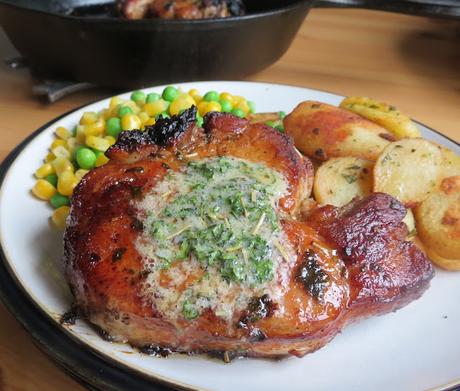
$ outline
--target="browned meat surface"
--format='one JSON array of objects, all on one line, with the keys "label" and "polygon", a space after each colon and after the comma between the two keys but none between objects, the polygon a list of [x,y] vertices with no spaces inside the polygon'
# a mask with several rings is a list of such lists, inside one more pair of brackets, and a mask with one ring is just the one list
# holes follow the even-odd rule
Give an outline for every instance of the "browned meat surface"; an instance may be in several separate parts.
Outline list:
[{"label": "browned meat surface", "polygon": [[[226,351],[236,355],[267,356],[303,355],[321,348],[349,322],[395,310],[418,298],[427,288],[433,272],[430,262],[413,244],[404,240],[408,231],[402,221],[406,212],[404,206],[387,194],[375,194],[341,208],[326,206],[316,210],[305,220],[299,210],[301,201],[310,194],[313,175],[311,163],[296,152],[290,138],[263,124],[253,124],[227,114],[214,113],[207,116],[203,130],[195,126],[193,109],[176,118],[161,121],[144,132],[134,131],[122,133],[117,143],[108,152],[110,162],[86,175],[74,193],[69,223],[65,235],[65,264],[66,274],[77,305],[86,318],[120,341],[128,341],[135,346],[162,347],[181,352],[205,352]],[[257,283],[226,276],[200,307],[193,307],[193,314],[182,297],[208,281],[218,281],[227,264],[222,259],[214,264],[206,259],[197,264],[198,250],[189,253],[185,258],[158,268],[159,259],[144,251],[146,237],[151,238],[151,222],[161,218],[160,208],[152,208],[150,221],[140,210],[141,206],[172,196],[169,191],[155,192],[188,168],[224,156],[246,167],[258,164],[273,170],[285,180],[286,187],[273,206],[280,228],[267,235],[273,262],[272,275]],[[236,264],[246,258],[244,247],[228,249]],[[268,221],[269,211],[249,233],[261,232],[260,222]],[[241,220],[249,211],[249,206],[242,201]],[[203,303],[203,290],[194,303]],[[176,196],[166,202],[171,206],[180,196]],[[242,251],[242,258],[236,258],[233,251]],[[208,222],[213,229],[221,224]]]},{"label": "browned meat surface", "polygon": [[117,5],[122,15],[129,19],[141,19],[151,17],[158,17],[166,19],[193,19],[222,18],[232,16],[236,16],[244,14],[244,6],[241,0],[119,0]]}]

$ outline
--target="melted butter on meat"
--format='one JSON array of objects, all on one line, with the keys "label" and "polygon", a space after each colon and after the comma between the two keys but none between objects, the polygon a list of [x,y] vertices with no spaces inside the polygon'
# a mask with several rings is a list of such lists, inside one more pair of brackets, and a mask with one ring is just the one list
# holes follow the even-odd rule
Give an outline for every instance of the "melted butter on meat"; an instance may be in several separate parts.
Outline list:
[{"label": "melted butter on meat", "polygon": [[288,184],[281,174],[263,165],[229,157],[219,157],[191,162],[179,172],[171,171],[140,201],[135,204],[139,219],[144,223],[144,232],[137,238],[136,247],[143,258],[144,268],[148,273],[143,289],[144,300],[153,302],[163,317],[171,319],[181,318],[194,319],[207,310],[211,310],[219,317],[229,322],[246,308],[252,299],[266,294],[277,304],[279,313],[283,311],[283,296],[289,284],[289,271],[297,258],[280,225],[280,213],[277,207],[278,201],[287,192]]}]

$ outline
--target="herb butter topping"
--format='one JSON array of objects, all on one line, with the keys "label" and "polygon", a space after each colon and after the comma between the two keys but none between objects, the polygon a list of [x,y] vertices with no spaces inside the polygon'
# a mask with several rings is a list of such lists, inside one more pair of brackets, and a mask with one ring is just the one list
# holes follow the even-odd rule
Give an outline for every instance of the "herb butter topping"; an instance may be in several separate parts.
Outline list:
[{"label": "herb butter topping", "polygon": [[265,294],[281,296],[279,280],[280,264],[288,264],[291,252],[281,229],[277,210],[277,202],[287,189],[287,184],[281,174],[263,165],[229,157],[220,157],[191,162],[179,172],[171,171],[136,206],[139,216],[145,227],[136,244],[138,250],[144,259],[144,266],[149,273],[144,289],[145,294],[153,295],[156,308],[166,317],[174,318],[179,316],[189,320],[197,317],[208,308],[224,319],[230,320],[235,311],[244,309],[254,296]]}]

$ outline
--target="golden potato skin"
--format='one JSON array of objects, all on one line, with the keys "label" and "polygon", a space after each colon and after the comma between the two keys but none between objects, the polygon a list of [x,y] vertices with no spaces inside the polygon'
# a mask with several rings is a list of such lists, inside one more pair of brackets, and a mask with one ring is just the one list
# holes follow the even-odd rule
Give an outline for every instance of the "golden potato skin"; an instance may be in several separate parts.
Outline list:
[{"label": "golden potato skin", "polygon": [[373,178],[372,174],[373,164],[371,161],[355,157],[341,157],[337,158],[333,158],[322,164],[316,172],[313,189],[315,198],[320,204],[328,204],[336,206],[342,206],[353,200],[356,197],[362,198],[368,195],[372,192]]},{"label": "golden potato skin", "polygon": [[415,210],[415,214],[418,233],[428,252],[432,252],[443,258],[452,259],[460,259],[460,176],[443,179],[440,190],[429,195]]},{"label": "golden potato skin", "polygon": [[384,192],[391,195],[409,207],[412,207],[423,201],[430,193],[436,190],[439,182],[442,164],[442,157],[440,152],[436,145],[426,140],[419,138],[406,138],[389,144],[384,150],[376,162],[374,169],[374,192]]},{"label": "golden potato skin", "polygon": [[340,107],[349,110],[366,118],[378,124],[392,132],[398,139],[403,138],[421,137],[420,131],[411,119],[393,106],[365,97],[347,97],[340,103]]},{"label": "golden potato skin", "polygon": [[352,156],[375,161],[385,146],[395,139],[392,134],[380,126],[354,113],[328,104],[314,101],[306,101],[299,104],[284,120],[285,132],[294,139],[296,147],[307,156],[323,161],[333,157]]}]

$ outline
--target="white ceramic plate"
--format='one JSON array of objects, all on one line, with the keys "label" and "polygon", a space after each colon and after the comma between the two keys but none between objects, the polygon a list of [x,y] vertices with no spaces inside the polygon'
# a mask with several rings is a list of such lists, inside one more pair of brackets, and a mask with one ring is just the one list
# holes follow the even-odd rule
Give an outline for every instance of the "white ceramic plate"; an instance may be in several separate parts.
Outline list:
[{"label": "white ceramic plate", "polygon": [[[320,350],[301,359],[294,358],[277,361],[257,359],[240,359],[228,364],[201,356],[189,357],[178,354],[165,359],[151,357],[138,353],[127,345],[110,343],[102,340],[85,321],[79,320],[75,326],[66,328],[66,338],[78,340],[83,349],[96,351],[102,360],[115,361],[121,371],[127,368],[134,369],[135,376],[159,379],[180,387],[219,390],[322,390],[326,389],[419,390],[441,386],[460,378],[460,274],[437,270],[430,288],[421,298],[395,313],[373,318],[348,327],[330,343]],[[35,304],[57,325],[61,314],[69,310],[72,299],[61,273],[60,262],[62,246],[61,235],[52,230],[48,223],[51,210],[46,204],[32,197],[30,191],[34,183],[33,172],[42,162],[57,126],[73,128],[84,111],[96,111],[109,105],[108,99],[82,108],[58,120],[31,139],[7,169],[0,191],[0,241],[9,273]],[[196,88],[202,92],[210,90],[226,91],[243,96],[256,102],[258,111],[290,111],[301,101],[309,99],[335,104],[340,102],[341,96],[315,90],[281,85],[240,82],[203,82],[182,84],[183,89]],[[424,137],[449,147],[460,155],[460,147],[440,134],[419,124]],[[145,90],[160,92],[163,86]]]}]

